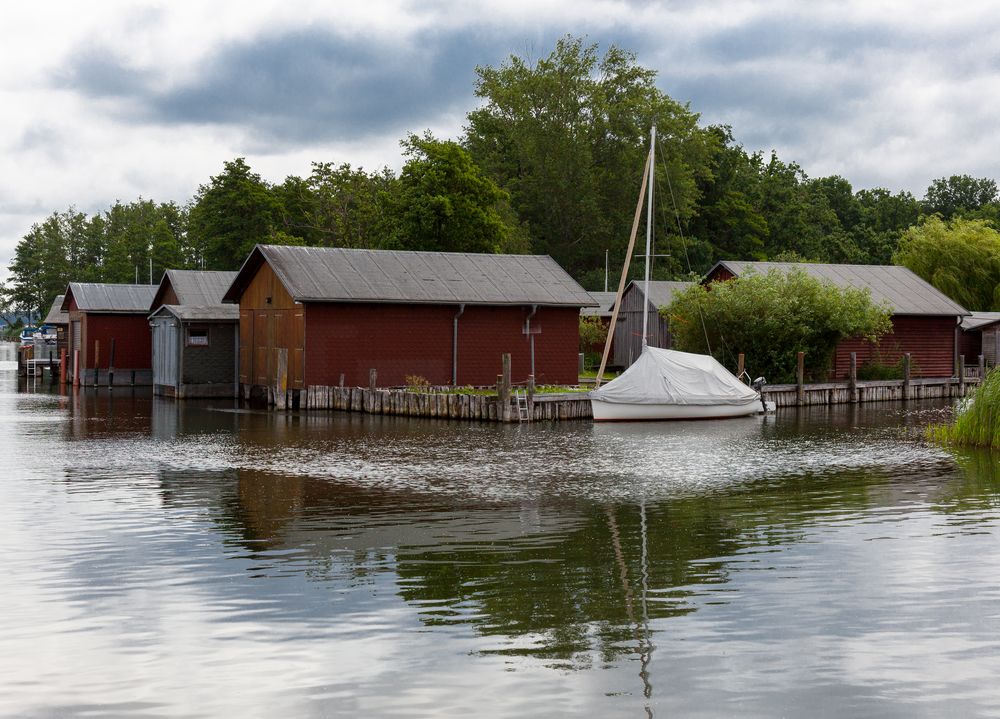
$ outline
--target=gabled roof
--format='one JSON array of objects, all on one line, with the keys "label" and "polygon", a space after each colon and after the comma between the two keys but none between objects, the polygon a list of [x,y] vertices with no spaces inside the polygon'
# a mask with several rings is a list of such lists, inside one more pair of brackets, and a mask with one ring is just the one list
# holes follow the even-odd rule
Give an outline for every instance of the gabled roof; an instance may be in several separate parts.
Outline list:
[{"label": "gabled roof", "polygon": [[69,320],[68,312],[62,310],[62,306],[65,295],[57,295],[53,302],[51,307],[43,323],[50,325],[69,325]]},{"label": "gabled roof", "polygon": [[104,283],[80,283],[72,282],[68,286],[61,308],[68,311],[71,300],[76,302],[78,310],[84,312],[130,314],[139,313],[144,314],[148,313],[150,304],[157,289],[157,285],[114,284]]},{"label": "gabled roof", "polygon": [[220,304],[224,295],[238,274],[234,271],[208,271],[171,269],[164,273],[152,302],[148,309],[152,311],[159,307],[168,288],[172,288],[180,305],[191,305],[204,306]]},{"label": "gabled roof", "polygon": [[739,276],[749,271],[755,271],[762,274],[774,269],[783,271],[800,270],[811,276],[828,281],[841,288],[851,287],[869,290],[872,300],[877,303],[887,303],[894,315],[928,315],[961,316],[971,313],[905,267],[892,265],[853,265],[805,263],[733,261],[720,261],[705,276],[710,277],[719,268],[724,268],[734,275]]},{"label": "gabled roof", "polygon": [[960,325],[962,330],[967,331],[980,330],[990,325],[1000,322],[1000,312],[972,312],[970,315],[963,318]]},{"label": "gabled roof", "polygon": [[[653,281],[651,280],[649,284],[649,300],[654,307],[657,308],[668,305],[672,302],[675,294],[684,290],[694,285],[694,282],[676,281]],[[644,288],[644,281],[640,280],[632,280],[626,288],[625,293],[634,291],[643,294]]]},{"label": "gabled roof", "polygon": [[295,302],[337,302],[508,305],[534,304],[552,306],[590,307],[596,305],[592,297],[549,256],[346,249],[291,246],[257,245],[250,254],[224,298],[225,302],[236,302],[261,265],[266,261]]},{"label": "gabled roof", "polygon": [[581,316],[611,317],[612,308],[617,296],[617,292],[589,292],[590,295],[597,304],[597,307],[590,307],[582,308],[581,312]]},{"label": "gabled roof", "polygon": [[214,305],[162,305],[150,314],[150,318],[160,315],[169,314],[182,321],[189,322],[239,322],[239,305],[229,304],[216,304]]}]

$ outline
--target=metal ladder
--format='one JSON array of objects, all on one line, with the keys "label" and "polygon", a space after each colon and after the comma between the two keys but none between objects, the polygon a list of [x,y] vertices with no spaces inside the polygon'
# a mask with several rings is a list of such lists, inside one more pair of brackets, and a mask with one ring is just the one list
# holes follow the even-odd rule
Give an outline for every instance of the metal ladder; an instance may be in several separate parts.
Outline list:
[{"label": "metal ladder", "polygon": [[519,422],[530,422],[531,420],[526,392],[519,389],[515,391],[515,399]]}]

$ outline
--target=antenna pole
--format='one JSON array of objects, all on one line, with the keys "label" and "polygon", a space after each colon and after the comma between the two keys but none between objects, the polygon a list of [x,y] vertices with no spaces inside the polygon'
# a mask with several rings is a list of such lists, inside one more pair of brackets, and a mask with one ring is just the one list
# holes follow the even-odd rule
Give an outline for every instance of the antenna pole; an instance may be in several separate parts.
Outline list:
[{"label": "antenna pole", "polygon": [[647,346],[649,311],[649,295],[651,255],[652,222],[653,212],[653,187],[655,167],[654,156],[656,133],[656,128],[654,124],[651,129],[651,136],[648,185],[649,189],[647,197],[646,255],[643,297],[644,302],[642,344],[643,351]]}]

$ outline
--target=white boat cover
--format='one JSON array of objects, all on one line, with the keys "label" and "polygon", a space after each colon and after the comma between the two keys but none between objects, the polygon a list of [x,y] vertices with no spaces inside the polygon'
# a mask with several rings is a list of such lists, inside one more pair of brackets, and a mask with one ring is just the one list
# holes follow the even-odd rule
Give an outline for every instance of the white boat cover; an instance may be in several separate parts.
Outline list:
[{"label": "white boat cover", "polygon": [[759,399],[758,394],[740,381],[712,356],[646,347],[638,359],[618,377],[590,393],[589,398],[611,403],[630,404],[723,405],[736,405]]}]

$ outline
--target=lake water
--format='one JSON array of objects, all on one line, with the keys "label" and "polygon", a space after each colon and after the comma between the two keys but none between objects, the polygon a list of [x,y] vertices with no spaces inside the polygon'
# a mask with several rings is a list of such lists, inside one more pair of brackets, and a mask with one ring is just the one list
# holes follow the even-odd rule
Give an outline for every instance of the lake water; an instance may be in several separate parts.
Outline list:
[{"label": "lake water", "polygon": [[947,452],[923,443],[921,427],[951,415],[946,402],[786,410],[773,416],[716,422],[595,426],[588,422],[500,426],[325,413],[288,415],[241,411],[226,403],[156,401],[144,390],[26,391],[7,362],[0,374],[0,443],[7,463],[0,477],[3,609],[0,613],[0,713],[6,716],[199,717],[557,717],[1000,716],[1000,474],[990,454]]}]

